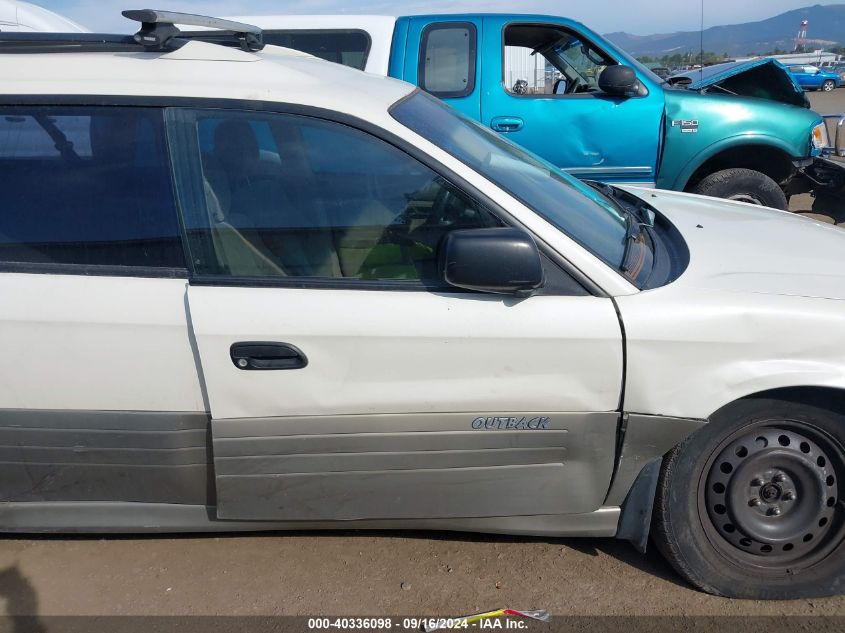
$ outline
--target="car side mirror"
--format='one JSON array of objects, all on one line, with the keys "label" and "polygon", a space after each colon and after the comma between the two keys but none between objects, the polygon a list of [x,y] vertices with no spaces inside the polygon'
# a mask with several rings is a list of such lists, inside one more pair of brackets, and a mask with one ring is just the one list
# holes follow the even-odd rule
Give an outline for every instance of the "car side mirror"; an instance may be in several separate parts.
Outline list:
[{"label": "car side mirror", "polygon": [[448,284],[460,288],[490,293],[515,295],[525,297],[529,296],[542,286],[544,281],[543,268],[539,250],[531,235],[521,229],[505,227],[495,228],[455,230],[446,235],[440,247],[440,269],[444,279]]},{"label": "car side mirror", "polygon": [[599,76],[598,83],[600,90],[609,95],[616,96],[634,96],[637,94],[638,80],[634,71],[631,67],[623,65],[612,65],[605,68]]}]

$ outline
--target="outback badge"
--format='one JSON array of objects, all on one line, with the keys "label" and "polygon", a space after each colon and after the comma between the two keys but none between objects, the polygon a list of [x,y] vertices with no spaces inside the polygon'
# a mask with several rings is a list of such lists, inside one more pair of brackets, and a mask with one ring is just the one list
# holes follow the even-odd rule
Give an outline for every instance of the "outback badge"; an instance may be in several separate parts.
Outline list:
[{"label": "outback badge", "polygon": [[545,416],[525,417],[526,416],[516,417],[496,416],[498,417],[476,417],[471,424],[473,430],[534,430],[547,429],[550,421],[550,417]]}]

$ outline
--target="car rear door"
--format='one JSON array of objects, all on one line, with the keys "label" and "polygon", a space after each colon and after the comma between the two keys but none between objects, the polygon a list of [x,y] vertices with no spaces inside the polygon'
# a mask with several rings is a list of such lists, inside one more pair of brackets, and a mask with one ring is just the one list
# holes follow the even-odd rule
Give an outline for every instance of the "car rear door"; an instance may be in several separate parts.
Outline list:
[{"label": "car rear door", "polygon": [[30,528],[73,528],[73,511],[87,503],[84,525],[95,529],[106,502],[208,505],[207,415],[188,329],[186,307],[187,273],[165,143],[162,110],[148,107],[86,106],[81,98],[73,105],[39,105],[36,99],[7,96],[0,108],[0,345],[0,496],[7,520],[15,521],[14,503],[28,503],[44,511]]},{"label": "car rear door", "polygon": [[283,520],[452,518],[592,512],[601,505],[612,473],[622,371],[622,337],[611,299],[592,296],[547,260],[548,291],[526,299],[457,291],[441,284],[437,270],[437,245],[447,230],[499,226],[503,222],[479,193],[382,139],[376,130],[310,116],[253,111],[171,110],[168,124],[194,271],[187,299],[211,409],[217,509],[219,518]]}]

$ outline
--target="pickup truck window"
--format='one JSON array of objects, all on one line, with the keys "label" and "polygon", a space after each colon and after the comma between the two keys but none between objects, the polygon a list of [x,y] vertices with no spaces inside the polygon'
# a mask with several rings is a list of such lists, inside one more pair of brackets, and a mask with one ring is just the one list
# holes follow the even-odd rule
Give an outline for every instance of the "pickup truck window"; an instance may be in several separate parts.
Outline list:
[{"label": "pickup truck window", "polygon": [[371,45],[371,38],[365,31],[352,29],[343,30],[338,29],[312,30],[265,30],[263,34],[265,43],[302,51],[325,60],[345,65],[361,70],[365,68]]},{"label": "pickup truck window", "polygon": [[598,75],[608,66],[616,62],[576,33],[551,25],[519,24],[506,27],[504,37],[504,86],[510,93],[521,95],[567,95],[598,91]]},{"label": "pickup truck window", "polygon": [[393,105],[390,112],[396,120],[457,158],[521,201],[609,265],[617,269],[622,265],[626,233],[626,218],[613,202],[597,191],[562,172],[550,164],[510,142],[441,102],[422,92],[417,92]]},{"label": "pickup truck window", "polygon": [[467,96],[473,92],[475,85],[475,71],[477,36],[475,25],[468,23],[452,23],[430,24],[423,32],[420,46],[419,73],[419,84],[427,92],[441,98],[453,98]]}]

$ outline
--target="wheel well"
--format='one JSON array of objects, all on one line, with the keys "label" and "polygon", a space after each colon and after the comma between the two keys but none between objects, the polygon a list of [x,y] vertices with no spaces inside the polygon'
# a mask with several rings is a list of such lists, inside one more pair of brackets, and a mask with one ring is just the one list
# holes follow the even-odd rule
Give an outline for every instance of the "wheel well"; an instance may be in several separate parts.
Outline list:
[{"label": "wheel well", "polygon": [[839,414],[845,414],[845,389],[827,387],[803,386],[774,389],[751,394],[724,406],[709,416],[711,418],[718,414],[722,413],[734,406],[747,400],[764,398],[804,404],[824,409]]},{"label": "wheel well", "polygon": [[729,168],[745,168],[758,171],[768,176],[778,184],[782,184],[793,175],[795,168],[789,155],[782,150],[766,145],[746,145],[727,149],[713,156],[703,163],[693,174],[685,185],[685,191],[689,191],[710,174]]}]

